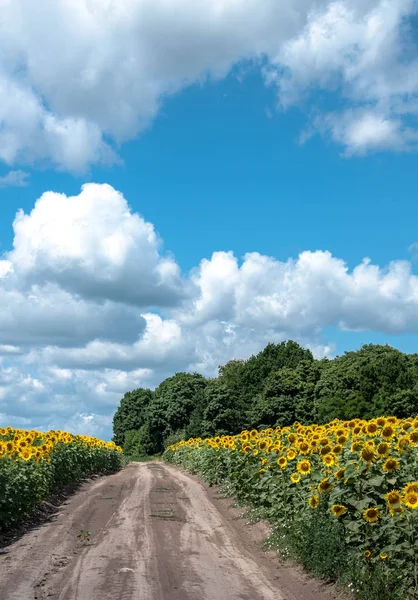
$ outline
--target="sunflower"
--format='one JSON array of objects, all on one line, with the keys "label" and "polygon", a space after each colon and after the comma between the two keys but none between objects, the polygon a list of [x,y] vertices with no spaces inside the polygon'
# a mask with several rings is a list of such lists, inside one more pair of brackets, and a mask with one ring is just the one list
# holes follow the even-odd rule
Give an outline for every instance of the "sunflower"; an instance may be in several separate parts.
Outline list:
[{"label": "sunflower", "polygon": [[400,438],[399,439],[397,445],[398,451],[401,452],[405,452],[408,448],[410,444],[408,437],[404,436]]},{"label": "sunflower", "polygon": [[297,465],[297,470],[300,474],[305,475],[310,474],[311,470],[311,464],[309,460],[305,459],[300,461],[299,461]]},{"label": "sunflower", "polygon": [[404,500],[405,505],[409,508],[413,509],[417,509],[418,507],[418,493],[414,492],[409,492],[411,493],[406,494]]},{"label": "sunflower", "polygon": [[343,515],[347,512],[347,507],[343,505],[335,504],[331,507],[331,512],[337,517],[339,517]]},{"label": "sunflower", "polygon": [[408,438],[409,440],[412,445],[417,445],[418,443],[418,430],[415,430],[410,433]]},{"label": "sunflower", "polygon": [[404,513],[404,509],[402,506],[398,506],[398,507],[391,508],[390,511],[391,516],[394,517],[396,514],[401,515]]},{"label": "sunflower", "polygon": [[285,469],[287,465],[287,461],[286,457],[282,456],[277,460],[277,464],[283,469]]},{"label": "sunflower", "polygon": [[373,460],[375,455],[374,451],[371,446],[365,445],[362,449],[360,453],[360,456],[362,460],[368,464],[370,464]]},{"label": "sunflower", "polygon": [[297,472],[295,472],[291,474],[290,478],[293,483],[299,483],[301,478],[301,475]]},{"label": "sunflower", "polygon": [[368,550],[364,551],[363,554],[364,558],[369,559],[371,555],[371,552]]},{"label": "sunflower", "polygon": [[354,441],[351,447],[351,452],[355,452],[359,451],[362,447],[362,443],[359,441]]},{"label": "sunflower", "polygon": [[325,478],[319,483],[318,488],[319,492],[323,493],[325,492],[329,492],[332,488],[333,487],[329,480],[329,478]]},{"label": "sunflower", "polygon": [[369,422],[366,428],[368,436],[369,435],[375,435],[377,434],[378,428],[377,424],[373,421]]},{"label": "sunflower", "polygon": [[401,503],[401,493],[397,490],[392,490],[386,494],[385,497],[388,506],[391,508]]},{"label": "sunflower", "polygon": [[388,558],[388,554],[387,553],[381,552],[379,555],[380,559],[382,560],[386,560]]},{"label": "sunflower", "polygon": [[318,507],[319,503],[319,499],[317,495],[316,495],[309,497],[308,503],[310,507],[310,508],[315,509]]},{"label": "sunflower", "polygon": [[309,452],[310,446],[308,445],[310,444],[305,441],[304,441],[300,443],[298,447],[301,454],[308,454]]},{"label": "sunflower", "polygon": [[387,458],[383,466],[383,470],[389,473],[391,473],[396,470],[399,466],[399,461],[395,458]]},{"label": "sunflower", "polygon": [[345,472],[345,468],[341,468],[335,472],[334,475],[335,479],[339,481],[339,480],[343,479]]},{"label": "sunflower", "polygon": [[296,451],[292,449],[289,449],[287,452],[287,458],[290,460],[294,460],[296,457]]},{"label": "sunflower", "polygon": [[390,425],[386,425],[382,430],[381,435],[383,438],[387,440],[392,438],[393,437],[395,433],[395,429]]},{"label": "sunflower", "polygon": [[418,493],[418,482],[412,482],[414,483],[408,482],[404,488],[403,489],[404,496],[405,495],[412,493]]},{"label": "sunflower", "polygon": [[332,466],[336,465],[336,458],[332,453],[324,456],[323,457],[322,462],[327,466]]},{"label": "sunflower", "polygon": [[380,442],[377,447],[377,453],[379,457],[384,457],[388,455],[390,449],[390,445],[386,442]]},{"label": "sunflower", "polygon": [[377,522],[380,516],[379,509],[376,507],[370,507],[363,512],[363,517],[367,522],[372,523]]},{"label": "sunflower", "polygon": [[266,469],[262,468],[263,469],[259,469],[258,473],[262,474],[266,472]]}]

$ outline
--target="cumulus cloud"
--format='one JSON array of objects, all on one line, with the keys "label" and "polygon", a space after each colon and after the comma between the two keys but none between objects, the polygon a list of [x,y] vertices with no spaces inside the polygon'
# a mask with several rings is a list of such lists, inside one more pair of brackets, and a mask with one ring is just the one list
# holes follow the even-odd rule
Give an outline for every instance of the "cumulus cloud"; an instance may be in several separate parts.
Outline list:
[{"label": "cumulus cloud", "polygon": [[[75,0],[44,0],[44,10],[40,13],[30,0],[3,1],[0,9],[0,159],[8,165],[32,163],[51,164],[61,169],[80,172],[97,162],[108,163],[116,160],[115,145],[134,137],[152,122],[166,97],[191,84],[212,77],[223,77],[244,59],[264,64],[266,83],[277,86],[279,106],[286,107],[297,102],[314,89],[335,91],[338,99],[360,104],[388,122],[401,120],[400,130],[409,136],[406,124],[411,115],[417,115],[418,76],[416,43],[411,19],[418,9],[414,0],[318,0],[302,0],[295,5],[294,0],[217,0],[209,3],[204,0]],[[397,140],[392,149],[401,150],[406,147]],[[382,149],[390,147],[385,134]],[[335,141],[346,144],[344,137],[336,136]]]},{"label": "cumulus cloud", "polygon": [[7,266],[0,267],[0,272],[13,269],[14,277],[22,284],[39,284],[54,283],[71,292],[80,294],[84,297],[127,302],[137,306],[166,305],[174,304],[180,300],[185,292],[178,265],[169,257],[160,255],[161,244],[152,224],[147,222],[139,214],[132,214],[123,195],[107,184],[100,185],[91,183],[83,186],[80,195],[71,197],[53,192],[46,192],[39,198],[30,214],[19,211],[13,224],[14,234],[13,250],[7,255]]},{"label": "cumulus cloud", "polygon": [[154,387],[177,371],[197,371],[215,377],[218,366],[233,358],[245,359],[258,352],[269,342],[277,343],[290,338],[310,348],[318,358],[332,354],[334,344],[323,336],[324,327],[335,327],[345,330],[370,330],[393,334],[418,332],[418,280],[408,261],[394,261],[386,266],[373,265],[367,257],[351,271],[344,261],[327,251],[303,252],[297,257],[282,261],[253,251],[239,258],[232,252],[216,251],[183,277],[174,257],[164,257],[155,227],[131,211],[124,197],[110,186],[89,184],[74,198],[48,192],[42,195],[28,215],[19,212],[15,220],[13,248],[0,263],[0,423],[45,428],[49,427],[97,433],[109,438],[112,415],[118,402],[126,391],[139,387]]},{"label": "cumulus cloud", "polygon": [[321,328],[328,326],[343,326],[350,329],[368,329],[387,333],[418,332],[418,277],[412,273],[409,261],[394,261],[384,268],[372,264],[367,258],[350,272],[344,261],[334,257],[327,251],[304,251],[295,259],[290,259],[285,262],[255,252],[246,254],[241,266],[232,252],[216,252],[210,260],[203,260],[199,268],[193,275],[195,285],[199,290],[197,297],[191,301],[187,311],[179,311],[177,315],[179,322],[196,327],[212,319],[228,319],[234,324],[250,329],[262,330],[266,328],[284,335],[298,334],[312,339]]}]

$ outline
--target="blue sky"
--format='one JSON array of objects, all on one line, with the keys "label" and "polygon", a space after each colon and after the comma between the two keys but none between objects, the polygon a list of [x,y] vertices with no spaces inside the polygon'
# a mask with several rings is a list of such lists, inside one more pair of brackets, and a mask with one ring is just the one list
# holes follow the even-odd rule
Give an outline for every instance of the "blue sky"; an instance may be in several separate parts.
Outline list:
[{"label": "blue sky", "polygon": [[[269,342],[292,337],[313,348],[318,356],[339,354],[367,343],[388,343],[406,352],[417,352],[418,317],[417,266],[411,245],[417,242],[417,143],[418,84],[412,76],[418,66],[414,35],[403,32],[405,20],[412,26],[417,4],[404,0],[395,8],[378,1],[323,2],[315,13],[307,0],[288,36],[270,22],[271,1],[263,0],[259,23],[251,23],[252,2],[235,13],[225,1],[225,12],[204,42],[198,12],[208,10],[199,1],[194,8],[185,0],[178,0],[178,30],[184,49],[173,36],[173,52],[158,53],[167,23],[163,9],[156,13],[153,34],[144,34],[139,16],[135,39],[147,40],[135,59],[146,67],[106,79],[96,45],[86,77],[96,76],[90,90],[69,77],[64,82],[57,66],[78,74],[76,57],[87,38],[72,35],[67,59],[44,60],[57,40],[39,24],[32,38],[34,58],[23,80],[15,74],[13,52],[6,56],[4,80],[21,103],[23,130],[11,112],[0,111],[0,183],[0,250],[3,255],[0,277],[5,311],[13,307],[11,318],[0,321],[0,423],[83,429],[109,437],[111,414],[123,392],[140,385],[152,387],[176,370],[199,370],[212,375],[217,365],[240,354],[245,358]],[[117,70],[120,31],[110,22],[107,61]],[[248,35],[240,39],[230,33],[237,18]],[[371,263],[357,280],[352,271],[368,257]],[[8,48],[18,48],[23,37],[17,28]],[[364,30],[377,20],[380,24],[364,43]],[[391,68],[402,60],[404,72],[396,79]],[[101,239],[111,240],[112,252],[99,248]],[[26,216],[13,228],[14,217],[21,208]],[[81,18],[100,22],[103,2],[96,15]],[[45,192],[53,192],[50,201],[38,201]],[[114,162],[101,160],[112,148]],[[246,253],[256,253],[268,259],[245,258]],[[54,11],[66,11],[64,3],[57,2]],[[20,180],[16,171],[27,173],[24,186]],[[161,240],[160,247],[149,227],[153,226]]]}]

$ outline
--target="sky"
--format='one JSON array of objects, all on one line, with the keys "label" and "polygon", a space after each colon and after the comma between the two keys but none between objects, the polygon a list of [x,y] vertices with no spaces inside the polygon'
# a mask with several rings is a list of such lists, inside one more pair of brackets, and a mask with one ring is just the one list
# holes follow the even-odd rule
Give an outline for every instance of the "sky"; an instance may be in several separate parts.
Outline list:
[{"label": "sky", "polygon": [[414,0],[299,0],[95,0],[44,0],[41,7],[28,0],[0,1],[0,426],[65,430],[110,439],[113,413],[125,392],[138,387],[153,387],[180,370],[216,376],[218,365],[259,352],[267,343],[293,339],[310,348],[316,357],[334,357],[367,343],[389,344],[405,352],[418,351],[418,2]]}]

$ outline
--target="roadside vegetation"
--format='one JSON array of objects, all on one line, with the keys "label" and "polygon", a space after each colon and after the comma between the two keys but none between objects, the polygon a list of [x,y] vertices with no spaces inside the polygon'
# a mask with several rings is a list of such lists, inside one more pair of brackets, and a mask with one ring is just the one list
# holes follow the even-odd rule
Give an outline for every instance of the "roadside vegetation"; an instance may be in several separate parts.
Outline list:
[{"label": "roadside vegetation", "polygon": [[369,420],[333,421],[322,426],[314,425],[305,426],[297,422],[290,426],[244,431],[235,436],[218,436],[206,439],[196,438],[169,446],[164,455],[165,460],[181,466],[213,485],[222,485],[244,505],[251,507],[251,519],[266,519],[274,526],[266,546],[278,550],[283,557],[295,559],[311,572],[328,580],[337,581],[357,597],[366,600],[411,600],[418,597],[418,549],[416,542],[418,527],[418,419],[380,418]]},{"label": "roadside vegetation", "polygon": [[0,429],[0,531],[17,523],[32,512],[42,501],[46,500],[54,493],[69,484],[75,484],[85,478],[95,474],[106,474],[118,470],[121,466],[121,449],[112,442],[106,442],[87,436],[77,436],[61,431],[51,431],[44,433],[33,430],[29,431],[8,427]]},{"label": "roadside vegetation", "polygon": [[180,465],[213,484],[220,485],[250,508],[251,519],[268,519],[274,528],[267,544],[279,550],[282,556],[295,559],[316,575],[342,584],[358,598],[366,600],[407,600],[418,597],[418,558],[415,541],[418,530],[418,485],[417,455],[418,431],[418,354],[405,354],[387,345],[368,345],[333,359],[316,360],[310,351],[291,341],[269,345],[247,360],[232,360],[219,368],[217,378],[206,378],[197,373],[178,373],[162,382],[154,391],[141,388],[125,394],[114,417],[114,442],[122,447],[127,455],[142,457],[163,454],[163,458]]},{"label": "roadside vegetation", "polygon": [[354,418],[369,419],[385,414],[403,418],[418,414],[418,354],[405,354],[389,346],[365,345],[360,350],[332,359],[315,360],[311,352],[292,341],[277,344],[269,344],[258,354],[246,360],[232,360],[218,369],[218,377],[206,378],[197,373],[180,372],[166,379],[154,390],[139,388],[125,394],[114,416],[114,442],[123,448],[125,454],[139,457],[161,454],[167,446],[183,439],[233,434],[244,429],[288,426],[297,421],[305,425],[313,423],[326,424],[334,419],[349,420]]}]

